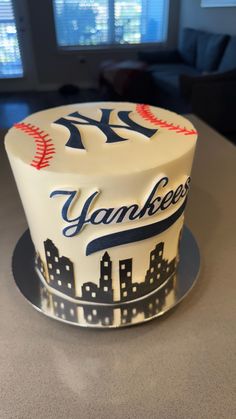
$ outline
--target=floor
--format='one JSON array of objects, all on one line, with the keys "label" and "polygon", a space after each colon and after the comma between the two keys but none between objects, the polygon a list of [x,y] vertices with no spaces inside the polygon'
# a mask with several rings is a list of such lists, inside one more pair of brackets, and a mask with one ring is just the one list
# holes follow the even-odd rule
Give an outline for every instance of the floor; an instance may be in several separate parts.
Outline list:
[{"label": "floor", "polygon": [[73,103],[90,102],[103,100],[107,99],[98,90],[92,89],[82,89],[72,93],[61,93],[58,91],[36,92],[23,92],[0,94],[0,128],[9,128],[15,123],[20,121],[32,113],[45,109],[57,106]]},{"label": "floor", "polygon": [[[97,89],[79,89],[71,90],[66,89],[62,91],[31,92],[0,93],[0,128],[10,128],[13,124],[22,120],[27,116],[35,112],[52,107],[73,103],[92,102],[96,101],[109,100],[107,94]],[[232,143],[236,144],[236,132],[231,135],[226,136]],[[178,109],[178,104],[175,104],[175,111],[182,114],[182,108]],[[171,109],[171,105],[167,108]]]}]

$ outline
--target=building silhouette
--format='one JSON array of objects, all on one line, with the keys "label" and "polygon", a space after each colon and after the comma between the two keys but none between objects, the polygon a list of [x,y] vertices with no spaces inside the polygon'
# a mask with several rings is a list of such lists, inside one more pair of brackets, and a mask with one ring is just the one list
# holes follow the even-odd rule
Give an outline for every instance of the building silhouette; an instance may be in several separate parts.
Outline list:
[{"label": "building silhouette", "polygon": [[169,263],[163,257],[164,243],[160,242],[150,253],[150,258],[149,267],[146,273],[144,282],[138,283],[132,282],[132,259],[127,259],[119,261],[120,285],[120,301],[129,301],[138,298],[147,294],[153,291],[162,285],[175,271],[176,265],[175,258]]},{"label": "building silhouette", "polygon": [[[112,304],[112,303],[132,301],[152,293],[159,288],[175,273],[177,262],[175,257],[170,262],[163,258],[164,246],[164,242],[159,242],[150,253],[149,266],[146,272],[143,283],[133,282],[132,274],[133,272],[133,262],[132,258],[121,260],[119,262],[120,300],[114,300],[114,295],[112,275],[112,261],[107,251],[104,253],[100,262],[100,276],[98,285],[92,282],[83,283],[81,289],[82,293],[81,297],[77,297],[75,293],[75,283],[73,263],[66,256],[60,256],[57,248],[51,240],[47,239],[44,243],[44,247],[46,260],[46,267],[38,254],[36,256],[36,266],[49,285],[60,292],[77,300],[81,300],[96,303]],[[89,317],[96,318],[95,313],[87,310]],[[107,317],[112,318],[112,316]]]},{"label": "building silhouette", "polygon": [[59,252],[57,248],[49,238],[44,243],[45,254],[46,258],[48,274],[48,281],[49,285],[67,295],[75,298],[75,285],[73,264],[68,258],[64,256],[60,257]]},{"label": "building silhouette", "polygon": [[113,302],[112,275],[112,263],[109,254],[105,252],[100,263],[100,275],[99,286],[91,282],[84,283],[82,286],[82,297],[84,300],[97,302],[100,301],[108,303],[112,303]]}]

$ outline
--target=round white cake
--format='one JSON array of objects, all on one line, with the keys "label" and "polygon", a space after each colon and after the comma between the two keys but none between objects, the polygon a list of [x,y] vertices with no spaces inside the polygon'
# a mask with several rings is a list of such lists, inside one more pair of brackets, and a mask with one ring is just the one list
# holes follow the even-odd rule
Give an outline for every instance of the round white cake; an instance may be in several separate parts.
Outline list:
[{"label": "round white cake", "polygon": [[191,123],[183,117],[163,109],[146,105],[127,103],[99,102],[63,106],[35,113],[10,129],[6,137],[6,149],[23,204],[36,254],[36,268],[40,278],[50,290],[73,301],[93,302],[97,304],[113,304],[137,300],[152,293],[175,275],[178,264],[178,246],[184,219],[184,211],[189,190],[191,169],[197,137],[197,132]]}]

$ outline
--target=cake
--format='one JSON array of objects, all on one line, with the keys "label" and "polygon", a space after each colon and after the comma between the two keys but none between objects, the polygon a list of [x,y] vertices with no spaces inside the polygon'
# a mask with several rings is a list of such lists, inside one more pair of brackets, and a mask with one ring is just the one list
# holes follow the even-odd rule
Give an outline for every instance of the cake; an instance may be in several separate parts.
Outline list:
[{"label": "cake", "polygon": [[[190,173],[198,134],[190,121],[172,112],[148,105],[120,102],[98,102],[62,106],[38,112],[30,116],[10,129],[5,140],[6,149],[28,222],[30,233],[35,249],[35,269],[46,290],[59,299],[91,308],[93,304],[116,308],[148,298],[172,282],[178,268],[179,256],[179,245],[184,219],[184,212],[190,185]],[[88,319],[95,324],[96,313],[90,311]]]}]

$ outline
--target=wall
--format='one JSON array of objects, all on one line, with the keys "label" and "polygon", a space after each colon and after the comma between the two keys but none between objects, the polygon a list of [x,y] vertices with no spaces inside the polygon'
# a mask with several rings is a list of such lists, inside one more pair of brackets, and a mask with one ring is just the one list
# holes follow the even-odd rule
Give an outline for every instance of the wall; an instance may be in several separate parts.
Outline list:
[{"label": "wall", "polygon": [[[68,83],[75,83],[82,87],[92,86],[97,84],[100,65],[102,61],[110,59],[120,60],[129,59],[135,59],[138,51],[140,47],[123,48],[123,47],[104,50],[100,49],[87,51],[65,51],[57,49],[54,28],[52,4],[50,0],[43,0],[37,1],[28,0],[30,19],[35,61],[37,72],[38,83],[37,84],[39,88],[56,86]],[[156,46],[156,48],[163,49],[170,49],[175,47],[177,43],[179,26],[179,0],[170,0],[169,23],[168,37],[167,42],[163,45]]]},{"label": "wall", "polygon": [[236,7],[214,8],[202,8],[200,5],[202,0],[181,0],[180,25],[180,30],[184,27],[189,27],[206,30],[211,32],[220,33],[227,33],[232,35],[236,35]]}]

